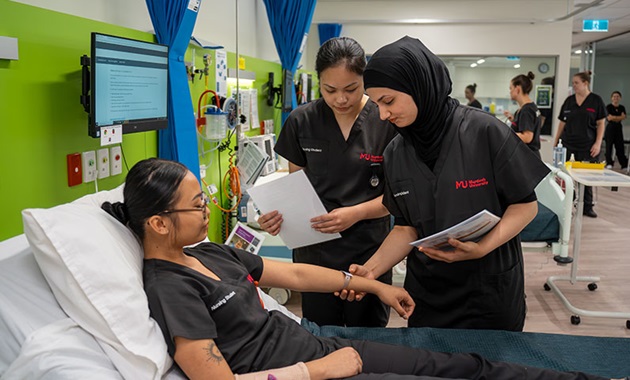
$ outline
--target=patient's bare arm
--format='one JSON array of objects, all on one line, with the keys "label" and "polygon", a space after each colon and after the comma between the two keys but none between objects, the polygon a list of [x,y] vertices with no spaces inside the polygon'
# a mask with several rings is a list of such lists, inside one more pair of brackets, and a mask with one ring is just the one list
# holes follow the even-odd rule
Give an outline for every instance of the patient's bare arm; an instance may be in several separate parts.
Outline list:
[{"label": "patient's bare arm", "polygon": [[352,347],[346,347],[333,352],[325,357],[305,363],[298,363],[294,365],[282,368],[235,376],[215,343],[213,339],[191,340],[180,337],[175,337],[176,350],[174,359],[189,379],[194,380],[202,379],[239,380],[250,380],[267,379],[266,374],[272,374],[280,380],[286,379],[297,380],[322,380],[336,378],[343,378],[355,375],[361,372],[362,366],[362,361],[358,353]]}]

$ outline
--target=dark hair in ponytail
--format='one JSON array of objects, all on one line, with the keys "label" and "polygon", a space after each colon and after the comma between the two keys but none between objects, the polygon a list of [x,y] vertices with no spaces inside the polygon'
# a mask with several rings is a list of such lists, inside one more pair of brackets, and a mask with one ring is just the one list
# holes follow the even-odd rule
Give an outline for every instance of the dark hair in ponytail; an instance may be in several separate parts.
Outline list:
[{"label": "dark hair in ponytail", "polygon": [[533,82],[532,82],[535,77],[535,76],[530,70],[527,75],[523,75],[523,74],[518,75],[511,80],[513,87],[520,86],[524,94],[529,94],[533,88]]},{"label": "dark hair in ponytail", "polygon": [[476,92],[477,85],[478,84],[474,83],[471,85],[466,86],[466,89],[470,91],[473,96]]},{"label": "dark hair in ponytail", "polygon": [[101,207],[108,213],[127,226],[142,240],[144,240],[146,219],[172,207],[177,201],[176,193],[179,186],[189,170],[182,164],[177,162],[155,158],[150,158],[139,162],[133,166],[127,175],[123,192],[124,198],[124,203],[117,202],[113,204],[106,201]]},{"label": "dark hair in ponytail", "polygon": [[315,69],[319,77],[323,71],[329,68],[344,64],[347,70],[356,74],[362,76],[366,65],[366,59],[364,50],[356,40],[348,37],[338,37],[327,40],[318,50],[316,57]]},{"label": "dark hair in ponytail", "polygon": [[589,69],[588,71],[580,72],[574,74],[574,77],[579,77],[582,81],[587,82],[588,82],[590,85],[592,72]]}]

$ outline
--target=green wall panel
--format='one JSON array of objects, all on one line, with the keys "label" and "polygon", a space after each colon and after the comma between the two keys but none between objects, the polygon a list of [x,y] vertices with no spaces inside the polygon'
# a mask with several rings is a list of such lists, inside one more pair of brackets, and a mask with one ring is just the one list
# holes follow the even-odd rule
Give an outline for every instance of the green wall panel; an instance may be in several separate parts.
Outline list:
[{"label": "green wall panel", "polygon": [[[21,210],[34,207],[49,207],[67,202],[96,191],[95,183],[82,184],[72,187],[67,186],[66,154],[100,149],[100,141],[87,136],[87,116],[79,102],[81,88],[80,55],[89,54],[90,32],[95,31],[148,41],[155,39],[151,34],[9,1],[0,0],[0,35],[18,38],[19,61],[0,60],[0,150],[6,159],[0,160],[0,241],[22,233]],[[157,132],[125,135],[122,144],[127,163],[132,165],[139,160],[157,155]],[[123,167],[123,174],[98,180],[98,190],[113,188],[122,183],[127,169]]]}]

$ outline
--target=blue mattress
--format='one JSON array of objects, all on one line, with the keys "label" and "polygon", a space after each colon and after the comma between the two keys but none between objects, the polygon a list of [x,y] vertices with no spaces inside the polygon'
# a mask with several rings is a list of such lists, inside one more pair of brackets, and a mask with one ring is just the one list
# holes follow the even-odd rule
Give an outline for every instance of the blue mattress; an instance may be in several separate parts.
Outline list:
[{"label": "blue mattress", "polygon": [[538,333],[500,331],[492,330],[467,330],[424,328],[344,328],[336,326],[319,326],[304,319],[301,324],[314,334],[320,336],[334,336],[351,339],[369,340],[408,346],[444,352],[475,352],[491,360],[498,360],[563,371],[580,371],[606,377],[619,378],[630,375],[630,338],[614,338]]}]

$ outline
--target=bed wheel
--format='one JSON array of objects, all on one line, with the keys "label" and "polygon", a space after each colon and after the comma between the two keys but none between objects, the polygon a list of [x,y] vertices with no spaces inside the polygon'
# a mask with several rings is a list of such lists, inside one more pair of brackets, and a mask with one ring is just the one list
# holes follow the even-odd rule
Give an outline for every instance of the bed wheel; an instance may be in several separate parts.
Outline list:
[{"label": "bed wheel", "polygon": [[598,287],[596,283],[591,283],[587,285],[588,289],[588,290],[593,291],[595,291]]},{"label": "bed wheel", "polygon": [[551,290],[550,286],[546,283],[544,285],[544,289],[545,291],[549,291]]},{"label": "bed wheel", "polygon": [[579,325],[581,321],[580,316],[576,315],[572,315],[574,316],[571,316],[571,323],[574,325]]}]

